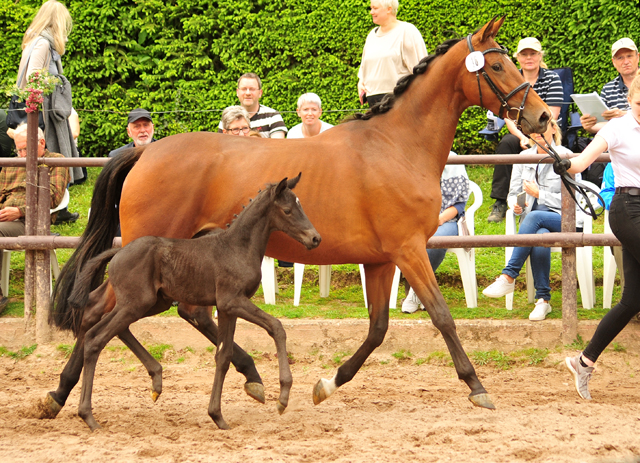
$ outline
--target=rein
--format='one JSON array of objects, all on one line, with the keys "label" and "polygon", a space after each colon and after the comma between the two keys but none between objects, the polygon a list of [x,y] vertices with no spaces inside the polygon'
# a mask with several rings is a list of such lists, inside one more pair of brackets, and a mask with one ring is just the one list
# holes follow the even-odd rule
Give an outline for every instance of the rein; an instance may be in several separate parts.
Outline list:
[{"label": "rein", "polygon": [[[592,188],[579,182],[572,178],[570,174],[565,171],[560,177],[565,187],[576,204],[584,213],[590,215],[595,220],[601,215],[605,208],[603,207],[598,214],[595,209],[588,195],[590,193],[596,196],[603,205],[606,204],[599,193]],[[546,146],[541,145],[534,139],[529,136],[529,139],[533,141],[536,145],[546,152],[548,156],[542,159],[552,158],[555,162],[560,163],[562,159],[546,139],[543,134],[542,137],[546,145]],[[583,198],[588,209],[585,209],[577,199],[574,192],[578,192]],[[539,185],[538,176],[538,170],[536,167],[536,181]]]},{"label": "rein", "polygon": [[[521,121],[526,99],[532,84],[528,82],[524,82],[505,96],[491,79],[484,69],[484,65],[479,69],[474,71],[477,79],[480,99],[480,105],[484,108],[480,82],[480,72],[491,89],[501,103],[501,107],[499,113],[499,117],[502,118],[505,111],[508,118],[516,122],[517,127],[521,128]],[[525,91],[520,107],[513,107],[509,105],[508,100],[524,88]],[[495,52],[502,54],[508,54],[508,50],[504,47],[500,46],[499,48],[490,48],[480,52],[483,56],[488,53]],[[467,35],[467,44],[471,53],[475,52],[472,42],[472,34]],[[510,117],[512,111],[515,111],[515,117]]]}]

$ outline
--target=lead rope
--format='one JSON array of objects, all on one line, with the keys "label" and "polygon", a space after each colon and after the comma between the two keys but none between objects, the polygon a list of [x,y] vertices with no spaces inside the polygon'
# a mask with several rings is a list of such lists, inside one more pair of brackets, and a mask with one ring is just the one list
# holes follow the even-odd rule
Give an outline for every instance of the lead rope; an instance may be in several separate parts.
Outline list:
[{"label": "lead rope", "polygon": [[[569,174],[565,172],[560,177],[571,197],[580,209],[586,214],[591,215],[595,221],[604,211],[604,206],[599,213],[596,212],[588,195],[590,193],[596,196],[603,205],[606,204],[599,193],[592,188],[573,179]],[[546,147],[539,144],[533,138],[529,137],[535,144],[546,152],[549,155],[537,163],[539,167],[540,162],[545,159],[550,158],[559,163],[563,160],[549,143],[543,135],[541,135],[546,145]],[[577,199],[574,192],[578,192],[584,200],[589,210],[586,210]],[[538,166],[536,168],[536,181],[539,185],[538,176]]]}]

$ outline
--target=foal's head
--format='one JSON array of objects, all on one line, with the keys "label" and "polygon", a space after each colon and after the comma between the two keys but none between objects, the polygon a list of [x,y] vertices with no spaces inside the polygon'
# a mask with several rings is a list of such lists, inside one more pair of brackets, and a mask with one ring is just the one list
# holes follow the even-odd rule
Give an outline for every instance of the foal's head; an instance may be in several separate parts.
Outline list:
[{"label": "foal's head", "polygon": [[299,199],[292,190],[297,184],[301,177],[301,173],[296,177],[290,180],[285,178],[276,185],[273,185],[263,193],[269,195],[269,200],[272,202],[267,213],[270,214],[271,227],[276,230],[283,231],[292,238],[300,242],[309,250],[316,248],[320,243],[321,237],[309,220],[302,208]]}]

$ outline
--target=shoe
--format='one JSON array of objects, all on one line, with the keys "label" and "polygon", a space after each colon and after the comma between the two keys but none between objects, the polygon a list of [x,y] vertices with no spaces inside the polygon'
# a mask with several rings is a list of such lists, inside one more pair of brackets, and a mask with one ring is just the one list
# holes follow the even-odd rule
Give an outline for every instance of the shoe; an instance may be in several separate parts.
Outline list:
[{"label": "shoe", "polygon": [[424,309],[424,305],[420,301],[413,289],[411,288],[407,296],[402,304],[402,313],[413,313],[420,309]]},{"label": "shoe", "polygon": [[70,213],[66,207],[65,209],[58,211],[54,225],[59,225],[63,223],[74,223],[79,217],[79,213]]},{"label": "shoe", "polygon": [[565,359],[565,364],[574,377],[576,389],[580,397],[586,400],[591,400],[592,398],[588,389],[588,383],[591,378],[592,374],[596,367],[583,367],[579,362],[580,355],[572,358],[567,356]]},{"label": "shoe", "polygon": [[540,321],[545,320],[546,316],[552,311],[550,304],[546,302],[541,298],[536,302],[534,310],[529,314],[529,320],[534,321]]},{"label": "shoe", "polygon": [[504,296],[513,292],[515,287],[515,279],[510,284],[505,275],[501,275],[495,279],[497,280],[482,291],[484,295],[488,297],[496,298]]},{"label": "shoe", "polygon": [[492,211],[488,217],[488,222],[493,222],[497,223],[503,221],[505,217],[508,206],[506,202],[501,200],[498,200],[494,203]]},{"label": "shoe", "polygon": [[291,268],[293,267],[293,263],[284,261],[278,260],[278,267],[283,268]]},{"label": "shoe", "polygon": [[1,315],[4,311],[9,302],[9,301],[8,297],[0,296],[0,313]]}]

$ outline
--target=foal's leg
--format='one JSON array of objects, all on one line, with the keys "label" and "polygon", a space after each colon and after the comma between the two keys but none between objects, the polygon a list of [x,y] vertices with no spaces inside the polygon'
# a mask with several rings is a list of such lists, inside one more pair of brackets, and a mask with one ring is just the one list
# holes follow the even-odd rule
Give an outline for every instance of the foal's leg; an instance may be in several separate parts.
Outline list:
[{"label": "foal's leg", "polygon": [[339,387],[352,379],[368,357],[383,341],[388,328],[389,310],[389,301],[395,266],[392,262],[384,264],[365,264],[366,285],[370,323],[369,331],[365,341],[352,357],[339,368],[336,375],[331,380],[321,379],[315,386],[313,392],[313,400],[316,405],[326,399]]},{"label": "foal's leg", "polygon": [[477,376],[475,370],[463,348],[457,334],[454,320],[439,289],[435,276],[431,269],[426,251],[421,252],[409,252],[399,258],[398,265],[416,293],[428,312],[434,325],[441,333],[449,350],[459,378],[465,382],[471,390],[469,400],[476,406],[492,409],[496,409],[490,398]]},{"label": "foal's leg", "polygon": [[221,397],[224,380],[229,367],[233,352],[233,340],[236,324],[236,317],[231,316],[223,310],[218,309],[218,316],[219,329],[218,338],[219,343],[216,355],[216,371],[208,411],[209,415],[220,429],[231,429],[222,416],[221,409]]},{"label": "foal's leg", "polygon": [[266,330],[269,335],[273,338],[276,346],[279,365],[280,397],[276,406],[279,413],[282,414],[287,407],[290,392],[293,381],[288,359],[286,345],[286,333],[280,321],[262,310],[246,298],[240,298],[229,304],[229,313],[259,326]]},{"label": "foal's leg", "polygon": [[[265,402],[264,388],[262,380],[257,370],[253,360],[241,347],[234,343],[233,346],[233,355],[231,361],[239,372],[245,376],[246,380],[244,388],[247,395],[264,404]],[[212,318],[212,307],[196,306],[181,303],[177,306],[179,315],[193,326],[215,345],[218,346],[218,329]]]},{"label": "foal's leg", "polygon": [[140,343],[133,335],[128,327],[118,335],[120,339],[134,354],[146,368],[152,380],[151,397],[154,402],[156,402],[162,391],[162,375],[163,369],[161,365]]}]

